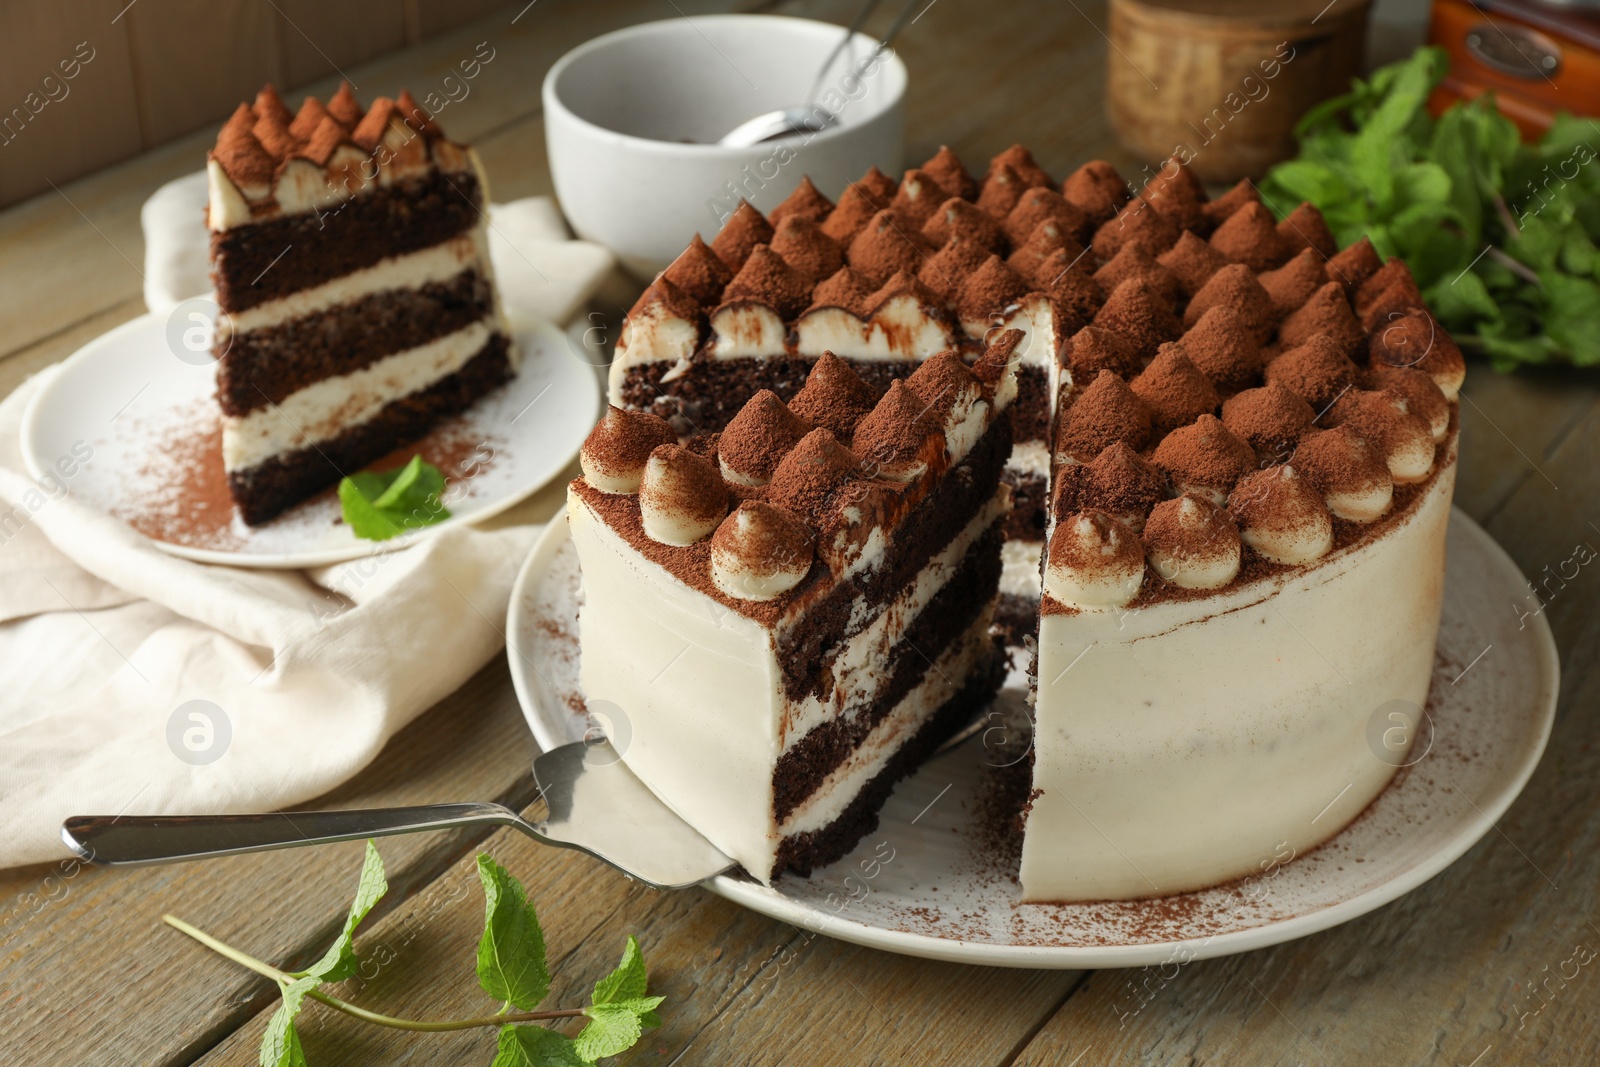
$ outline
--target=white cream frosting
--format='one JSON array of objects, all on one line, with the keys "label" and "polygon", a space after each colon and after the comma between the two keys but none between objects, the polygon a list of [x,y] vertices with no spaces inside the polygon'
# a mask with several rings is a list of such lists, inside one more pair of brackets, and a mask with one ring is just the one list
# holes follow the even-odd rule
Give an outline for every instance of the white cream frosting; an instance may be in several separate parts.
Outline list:
[{"label": "white cream frosting", "polygon": [[1432,471],[1434,461],[1435,447],[1431,434],[1423,420],[1413,419],[1399,425],[1385,444],[1386,458],[1394,484],[1411,484],[1425,480]]},{"label": "white cream frosting", "polygon": [[1136,536],[1121,523],[1096,521],[1090,514],[1080,514],[1070,518],[1052,532],[1052,547],[1064,538],[1075,546],[1072,557],[1084,562],[1079,565],[1062,563],[1053,547],[1047,556],[1044,574],[1044,591],[1063,604],[1082,609],[1101,610],[1122,607],[1139,595],[1145,572],[1144,553],[1129,551],[1130,540]]},{"label": "white cream frosting", "polygon": [[[1183,588],[1203,590],[1218,589],[1228,584],[1237,576],[1241,562],[1241,544],[1232,539],[1227,546],[1204,553],[1191,550],[1181,545],[1170,549],[1147,543],[1147,558],[1152,569],[1163,578]],[[1177,502],[1177,518],[1183,530],[1192,531],[1197,541],[1209,541],[1207,526],[1216,519],[1216,514],[1193,500],[1181,497]]]},{"label": "white cream frosting", "polygon": [[498,323],[490,317],[421,346],[395,353],[354,372],[322,379],[285,397],[282,401],[239,416],[222,417],[222,443],[224,468],[230,471],[248,469],[281,454],[313,446],[370,420],[391,402],[418,391],[459,370],[486,344]]},{"label": "white cream frosting", "polygon": [[1006,468],[1022,474],[1048,478],[1050,473],[1050,451],[1047,445],[1038,440],[1028,440],[1015,443],[1006,464]]},{"label": "white cream frosting", "polygon": [[1054,368],[1057,362],[1057,352],[1062,340],[1058,335],[1052,307],[1047,297],[1041,293],[1029,293],[1016,304],[1005,309],[998,322],[966,321],[962,323],[963,332],[973,339],[985,339],[1001,329],[1018,329],[1025,335],[1013,353],[1013,359],[1021,365],[1043,368]]},{"label": "white cream frosting", "polygon": [[778,559],[750,558],[766,532],[761,527],[771,513],[739,508],[724,519],[711,545],[710,571],[713,582],[723,594],[737,599],[760,602],[770,601],[794,588],[808,573],[815,557],[809,541],[799,541],[792,552]]},{"label": "white cream frosting", "polygon": [[694,471],[682,469],[684,464],[705,461],[679,450],[667,449],[654,451],[647,461],[641,479],[639,490],[641,521],[645,533],[657,542],[675,546],[690,546],[711,535],[723,520],[724,514],[700,514],[682,504],[699,489]]},{"label": "white cream frosting", "polygon": [[1023,898],[1032,902],[1122,899],[1177,893],[1223,882],[1253,871],[1284,844],[1303,852],[1340,830],[1384,787],[1395,769],[1372,754],[1365,734],[1372,711],[1394,699],[1421,706],[1426,700],[1443,587],[1444,541],[1454,477],[1453,459],[1411,514],[1382,536],[1329,556],[1317,565],[1198,600],[1160,602],[1129,613],[1046,613],[1040,621],[1033,802],[1028,818],[1021,865]]},{"label": "white cream frosting", "polygon": [[371,266],[354,271],[319,285],[227,315],[218,324],[219,342],[230,336],[271,327],[355,301],[382,291],[418,288],[426,284],[445,281],[476,265],[488,274],[487,226],[480,225],[472,230],[420,251],[386,258]]},{"label": "white cream frosting", "polygon": [[[1253,476],[1256,482],[1242,482],[1235,490],[1235,496],[1247,492],[1247,486],[1268,496],[1269,504],[1255,520],[1239,517],[1241,540],[1269,561],[1290,565],[1299,565],[1313,562],[1326,554],[1333,546],[1333,522],[1320,496],[1305,478],[1288,463]],[[1310,506],[1285,515],[1283,506],[1306,502]]]}]

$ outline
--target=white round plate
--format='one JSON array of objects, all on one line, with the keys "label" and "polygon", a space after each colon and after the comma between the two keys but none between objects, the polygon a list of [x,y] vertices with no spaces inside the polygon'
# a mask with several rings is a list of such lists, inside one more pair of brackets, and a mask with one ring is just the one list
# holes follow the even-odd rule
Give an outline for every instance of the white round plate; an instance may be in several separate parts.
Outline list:
[{"label": "white round plate", "polygon": [[[380,543],[359,539],[343,524],[337,496],[329,489],[265,525],[249,528],[234,514],[221,471],[219,413],[214,399],[215,363],[199,365],[174,356],[167,315],[148,314],[117,327],[78,350],[36,394],[24,415],[21,446],[29,471],[36,479],[54,475],[80,501],[125,521],[171,554],[203,562],[266,568],[301,568],[327,565],[398,548],[456,525],[483,520],[507,509],[541,488],[570,463],[598,415],[600,395],[597,375],[560,330],[541,322],[514,331],[522,366],[512,381],[418,442],[373,465],[377,470],[400,465],[416,452],[446,473],[449,520]],[[86,449],[93,453],[66,478],[53,474],[63,457],[81,458]]]},{"label": "white round plate", "polygon": [[[1364,914],[1419,886],[1465,853],[1504,813],[1534,771],[1552,728],[1559,674],[1555,645],[1542,615],[1523,628],[1504,604],[1521,601],[1527,586],[1514,563],[1473,520],[1456,510],[1450,524],[1446,595],[1428,711],[1432,733],[1419,735],[1412,753],[1423,752],[1358,819],[1328,843],[1252,878],[1211,889],[1157,900],[1047,905],[1021,903],[1013,858],[997,855],[995,826],[1006,814],[994,801],[995,750],[972,740],[931,760],[898,787],[882,811],[879,827],[851,855],[805,879],[785,875],[772,889],[738,877],[719,876],[707,884],[712,891],[782,921],[854,943],[915,956],[975,964],[1043,968],[1090,968],[1165,965],[1246,951],[1308,935]],[[536,740],[546,749],[582,738],[587,722],[577,674],[579,569],[563,515],[556,516],[522,569],[508,609],[508,649],[514,685]],[[1023,693],[1009,685],[997,701],[1013,714]]]}]

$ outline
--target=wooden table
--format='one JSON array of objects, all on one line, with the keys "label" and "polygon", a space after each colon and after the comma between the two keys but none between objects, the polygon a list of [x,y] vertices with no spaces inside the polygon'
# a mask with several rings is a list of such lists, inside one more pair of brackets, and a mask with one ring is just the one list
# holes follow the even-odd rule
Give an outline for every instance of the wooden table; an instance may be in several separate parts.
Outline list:
[{"label": "wooden table", "polygon": [[[482,918],[471,854],[485,848],[524,880],[541,911],[558,981],[550,1002],[569,1002],[614,963],[626,932],[639,934],[667,1020],[620,1063],[1303,1064],[1591,1064],[1600,1059],[1600,975],[1590,966],[1565,983],[1551,978],[1578,945],[1600,951],[1600,670],[1599,579],[1586,568],[1547,604],[1566,670],[1555,737],[1535,779],[1495,830],[1449,870],[1401,900],[1339,928],[1270,950],[1189,965],[1128,1019],[1141,972],[1030,972],[927,963],[808,936],[698,890],[666,895],[643,889],[596,862],[509,836],[456,833],[385,840],[391,891],[363,933],[363,951],[394,958],[358,993],[362,1004],[394,1014],[441,1018],[484,1009],[469,963]],[[338,930],[359,865],[360,846],[351,844],[134,872],[37,867],[0,873],[0,1062],[101,1065],[250,1064],[277,991],[162,925],[158,915],[173,911],[261,959],[302,967]],[[1101,3],[1001,5],[941,0],[904,36],[901,52],[911,70],[908,159],[923,159],[944,141],[973,164],[1021,140],[1057,175],[1094,156],[1140,171],[1111,141],[1100,102],[1107,52]],[[114,325],[141,313],[139,204],[159,183],[197,168],[210,139],[194,136],[0,214],[0,394]],[[1473,363],[1465,395],[1458,505],[1490,530],[1530,575],[1568,559],[1579,542],[1600,547],[1600,392],[1592,375],[1558,371],[1504,377]],[[361,67],[357,80],[382,92],[434,80],[482,39],[498,50],[469,99],[452,110],[451,133],[478,144],[500,199],[549,192],[538,88],[547,65],[578,42],[620,25],[728,4],[542,0],[513,23],[525,0],[444,40]],[[394,739],[372,768],[313,806],[358,806],[459,799],[531,803],[530,762],[535,753],[500,659]],[[301,1018],[312,1064],[487,1064],[494,1054],[491,1030],[422,1037],[367,1027],[312,1005]],[[778,3],[784,12],[845,20],[852,0]],[[526,518],[547,518],[560,499],[552,489],[523,509]]]}]

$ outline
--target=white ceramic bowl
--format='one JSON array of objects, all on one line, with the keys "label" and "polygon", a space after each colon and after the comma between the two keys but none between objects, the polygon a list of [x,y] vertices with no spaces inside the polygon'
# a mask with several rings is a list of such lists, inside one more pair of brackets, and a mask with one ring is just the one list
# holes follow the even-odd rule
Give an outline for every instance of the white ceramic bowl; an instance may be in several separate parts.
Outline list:
[{"label": "white ceramic bowl", "polygon": [[672,19],[640,25],[601,36],[564,55],[547,73],[542,90],[549,161],[561,207],[579,235],[612,248],[631,271],[646,279],[669,264],[697,231],[709,241],[742,195],[764,212],[779,203],[805,175],[833,199],[874,164],[898,177],[903,140],[903,98],[908,76],[901,60],[887,50],[859,78],[852,75],[872,54],[878,42],[858,33],[823,78],[816,102],[834,111],[842,121],[828,130],[746,148],[724,148],[711,142],[755,114],[801,103],[844,29],[829,23],[779,16],[728,15]]}]

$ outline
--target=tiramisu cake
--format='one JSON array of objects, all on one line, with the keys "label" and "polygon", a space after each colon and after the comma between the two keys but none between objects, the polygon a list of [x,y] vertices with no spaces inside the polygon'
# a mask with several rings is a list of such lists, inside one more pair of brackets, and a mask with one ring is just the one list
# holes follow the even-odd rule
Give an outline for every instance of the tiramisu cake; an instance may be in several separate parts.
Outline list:
[{"label": "tiramisu cake", "polygon": [[763,388],[732,413],[721,433],[693,435],[682,445],[674,428],[656,414],[611,407],[583,446],[582,477],[569,486],[567,515],[582,570],[581,681],[591,707],[605,707],[622,760],[661,798],[753,876],[767,882],[788,868],[803,875],[846,854],[873,826],[892,785],[991,699],[1004,674],[1000,647],[991,634],[1010,491],[1003,481],[1016,388],[1012,354],[1022,335],[1010,331],[970,366],[952,352],[926,359],[906,378],[869,383],[842,360],[824,355],[787,402]]},{"label": "tiramisu cake", "polygon": [[237,509],[246,523],[261,523],[407,442],[424,435],[440,418],[457,413],[510,378],[515,357],[497,301],[485,240],[487,189],[474,152],[446,138],[409,95],[378,99],[364,112],[346,83],[326,104],[311,97],[293,114],[269,85],[251,105],[241,104],[222,129],[208,162],[212,274],[221,315],[214,335],[224,465]]},{"label": "tiramisu cake", "polygon": [[[1136,191],[1106,163],[1087,163],[1058,185],[1016,146],[975,182],[947,149],[896,183],[874,171],[831,203],[807,183],[765,219],[746,204],[708,246],[698,238],[630,312],[610,379],[613,406],[570,497],[585,577],[584,685],[628,713],[640,775],[755,874],[825,862],[856,835],[825,830],[858,794],[828,788],[862,757],[830,724],[864,701],[868,680],[900,677],[894,618],[813,606],[855,597],[851,567],[802,552],[793,592],[753,605],[732,591],[753,558],[772,572],[789,545],[828,544],[830,525],[862,521],[786,491],[782,523],[739,502],[771,503],[795,443],[824,417],[813,396],[853,371],[851,388],[909,426],[925,369],[970,366],[986,382],[1004,358],[1018,379],[1005,477],[1017,502],[1006,526],[1010,604],[1036,603],[1035,743],[1020,878],[1028,902],[1153,897],[1225,882],[1325,840],[1351,821],[1388,781],[1396,763],[1368,730],[1417,720],[1427,695],[1442,594],[1445,534],[1455,470],[1462,354],[1430,315],[1402,262],[1382,263],[1367,240],[1340,251],[1320,213],[1305,203],[1277,222],[1246,181],[1215,200],[1174,160]],[[651,470],[706,486],[694,545],[674,549],[649,532],[650,474],[639,497],[628,496],[652,446]],[[994,522],[985,490],[942,521],[968,539]],[[862,429],[832,428],[841,449],[817,467],[864,462]],[[916,545],[911,574],[939,550],[891,532],[888,560]],[[819,659],[801,637],[817,625],[848,667]],[[821,790],[793,807],[792,773]],[[604,462],[626,468],[607,492]]]}]

